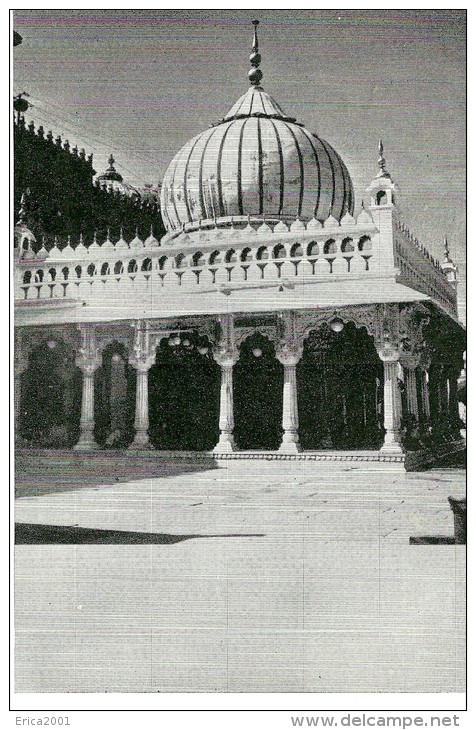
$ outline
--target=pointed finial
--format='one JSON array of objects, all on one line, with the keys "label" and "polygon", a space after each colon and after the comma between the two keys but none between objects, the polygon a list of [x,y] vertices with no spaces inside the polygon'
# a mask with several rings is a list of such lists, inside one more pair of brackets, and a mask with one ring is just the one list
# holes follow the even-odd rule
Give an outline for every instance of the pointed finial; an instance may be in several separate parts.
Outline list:
[{"label": "pointed finial", "polygon": [[254,31],[252,47],[252,52],[249,58],[252,68],[248,73],[249,81],[252,86],[258,87],[263,76],[262,72],[259,68],[261,61],[261,56],[258,51],[259,48],[257,32],[257,27],[259,24],[258,20],[252,21],[254,27]]},{"label": "pointed finial", "polygon": [[445,257],[444,262],[446,263],[451,261],[449,251],[449,246],[447,236],[445,236],[444,239],[444,251]]},{"label": "pointed finial", "polygon": [[108,159],[109,166],[109,170],[113,171],[115,170],[114,165],[115,159],[112,153],[111,153]]},{"label": "pointed finial", "polygon": [[384,151],[382,138],[379,141],[379,151],[378,166],[381,167],[377,177],[391,177],[386,169],[386,161],[383,155]]}]

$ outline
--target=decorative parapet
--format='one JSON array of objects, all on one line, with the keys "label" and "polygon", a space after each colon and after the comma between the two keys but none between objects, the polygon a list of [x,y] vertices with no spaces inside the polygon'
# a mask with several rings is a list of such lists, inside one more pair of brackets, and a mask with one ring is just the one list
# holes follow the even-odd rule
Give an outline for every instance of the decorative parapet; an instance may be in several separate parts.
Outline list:
[{"label": "decorative parapet", "polygon": [[35,252],[31,245],[19,251],[16,266],[16,297],[20,299],[87,298],[94,295],[103,285],[124,280],[137,282],[155,280],[160,287],[167,286],[241,286],[247,282],[270,280],[292,286],[292,282],[305,279],[357,278],[382,275],[378,262],[379,252],[372,249],[372,238],[376,230],[369,214],[364,210],[356,220],[348,214],[339,222],[331,217],[323,225],[315,219],[305,223],[297,220],[290,227],[280,221],[274,228],[262,222],[257,226],[233,222],[229,228],[203,228],[191,234],[185,232],[172,240],[164,236],[160,244],[153,234],[143,241],[138,235],[127,242],[122,235],[113,243],[109,234],[101,243],[95,238],[87,244],[82,237],[74,245],[70,239],[62,246],[56,238],[52,246],[43,241]]},{"label": "decorative parapet", "polygon": [[394,249],[395,263],[400,272],[396,280],[427,295],[439,304],[441,308],[453,317],[457,319],[457,297],[455,289],[449,282],[439,262],[430,255],[428,251],[408,229],[405,225],[397,221],[394,232]]},{"label": "decorative parapet", "polygon": [[84,163],[88,168],[88,173],[92,176],[96,172],[92,169],[93,161],[93,154],[87,156],[84,149],[78,150],[78,146],[71,146],[68,140],[63,141],[60,135],[54,136],[50,129],[46,134],[42,124],[35,129],[35,125],[33,121],[26,125],[24,117],[21,115],[19,119],[15,119],[14,128],[15,134],[23,134],[37,140],[52,150],[62,150],[65,154],[65,158],[77,160],[78,164]]}]

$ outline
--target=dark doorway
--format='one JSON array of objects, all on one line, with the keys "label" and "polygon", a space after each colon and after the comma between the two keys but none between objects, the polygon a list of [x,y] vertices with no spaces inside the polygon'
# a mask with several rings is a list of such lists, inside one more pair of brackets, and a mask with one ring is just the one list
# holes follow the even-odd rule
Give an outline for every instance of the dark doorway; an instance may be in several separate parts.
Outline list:
[{"label": "dark doorway", "polygon": [[300,443],[304,449],[379,449],[383,442],[383,366],[378,356],[372,339],[363,328],[357,328],[349,322],[340,332],[335,332],[326,324],[319,329],[311,332],[305,343],[303,356],[297,367],[299,422]]},{"label": "dark doorway", "polygon": [[74,361],[74,354],[63,342],[52,337],[33,350],[30,355],[28,367],[21,377],[19,422],[20,438],[34,447],[57,448],[71,448],[79,439],[79,425],[81,406],[82,376]]},{"label": "dark doorway", "polygon": [[219,440],[219,428],[220,369],[213,358],[209,341],[193,332],[187,332],[179,337],[163,339],[157,349],[156,363],[151,369],[149,375],[149,411],[150,425],[149,432],[151,441],[157,449],[195,451],[211,450]]},{"label": "dark doorway", "polygon": [[274,345],[265,337],[256,332],[241,344],[239,360],[234,368],[234,391],[235,439],[238,447],[244,450],[263,449],[276,450],[281,443],[282,433],[283,373],[283,365],[276,359]]},{"label": "dark doorway", "polygon": [[102,366],[95,372],[95,438],[98,444],[106,448],[120,449],[129,445],[133,439],[134,431],[135,394],[136,386],[136,372],[129,364],[126,346],[118,342],[113,342],[105,347],[102,357]]}]

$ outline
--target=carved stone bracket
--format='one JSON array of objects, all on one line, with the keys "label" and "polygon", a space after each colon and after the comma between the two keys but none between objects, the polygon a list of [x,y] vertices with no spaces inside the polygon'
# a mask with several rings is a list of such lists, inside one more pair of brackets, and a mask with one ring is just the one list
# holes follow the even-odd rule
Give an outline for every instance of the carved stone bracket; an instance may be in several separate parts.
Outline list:
[{"label": "carved stone bracket", "polygon": [[78,327],[80,333],[81,341],[79,352],[75,361],[77,366],[81,369],[84,374],[92,375],[101,364],[101,353],[97,345],[95,326],[94,324],[79,324]]},{"label": "carved stone bracket", "polygon": [[154,365],[156,357],[156,350],[159,345],[161,340],[168,337],[168,332],[153,331],[148,321],[138,320],[133,324],[134,330],[134,339],[132,349],[132,353],[129,357],[129,364],[136,369],[140,371],[147,371]]},{"label": "carved stone bracket", "polygon": [[402,346],[402,352],[417,356],[425,349],[424,329],[430,322],[429,312],[423,304],[413,304],[402,307],[398,316],[398,321],[399,329],[398,333]]},{"label": "carved stone bracket", "polygon": [[231,366],[238,360],[239,354],[239,346],[236,341],[236,334],[234,326],[233,314],[224,314],[219,316],[219,335],[213,350],[213,355],[217,363],[225,365],[229,361]]},{"label": "carved stone bracket", "polygon": [[421,358],[421,354],[417,352],[407,351],[405,352],[401,352],[400,357],[400,363],[406,370],[413,371],[419,366]]},{"label": "carved stone bracket", "polygon": [[288,311],[281,314],[279,318],[279,341],[276,350],[276,357],[285,367],[296,366],[303,354],[303,340],[298,329],[298,320],[295,311]]}]

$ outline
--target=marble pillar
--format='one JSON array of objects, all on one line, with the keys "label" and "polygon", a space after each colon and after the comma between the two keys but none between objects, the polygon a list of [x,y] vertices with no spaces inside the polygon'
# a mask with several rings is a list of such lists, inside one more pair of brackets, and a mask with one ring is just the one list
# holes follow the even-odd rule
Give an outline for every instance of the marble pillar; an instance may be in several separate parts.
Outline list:
[{"label": "marble pillar", "polygon": [[282,418],[283,436],[279,451],[285,453],[298,453],[302,450],[299,441],[299,435],[298,431],[299,427],[297,389],[296,368],[297,364],[302,356],[302,347],[285,345],[277,350],[276,357],[284,367],[283,400],[283,413]]}]

